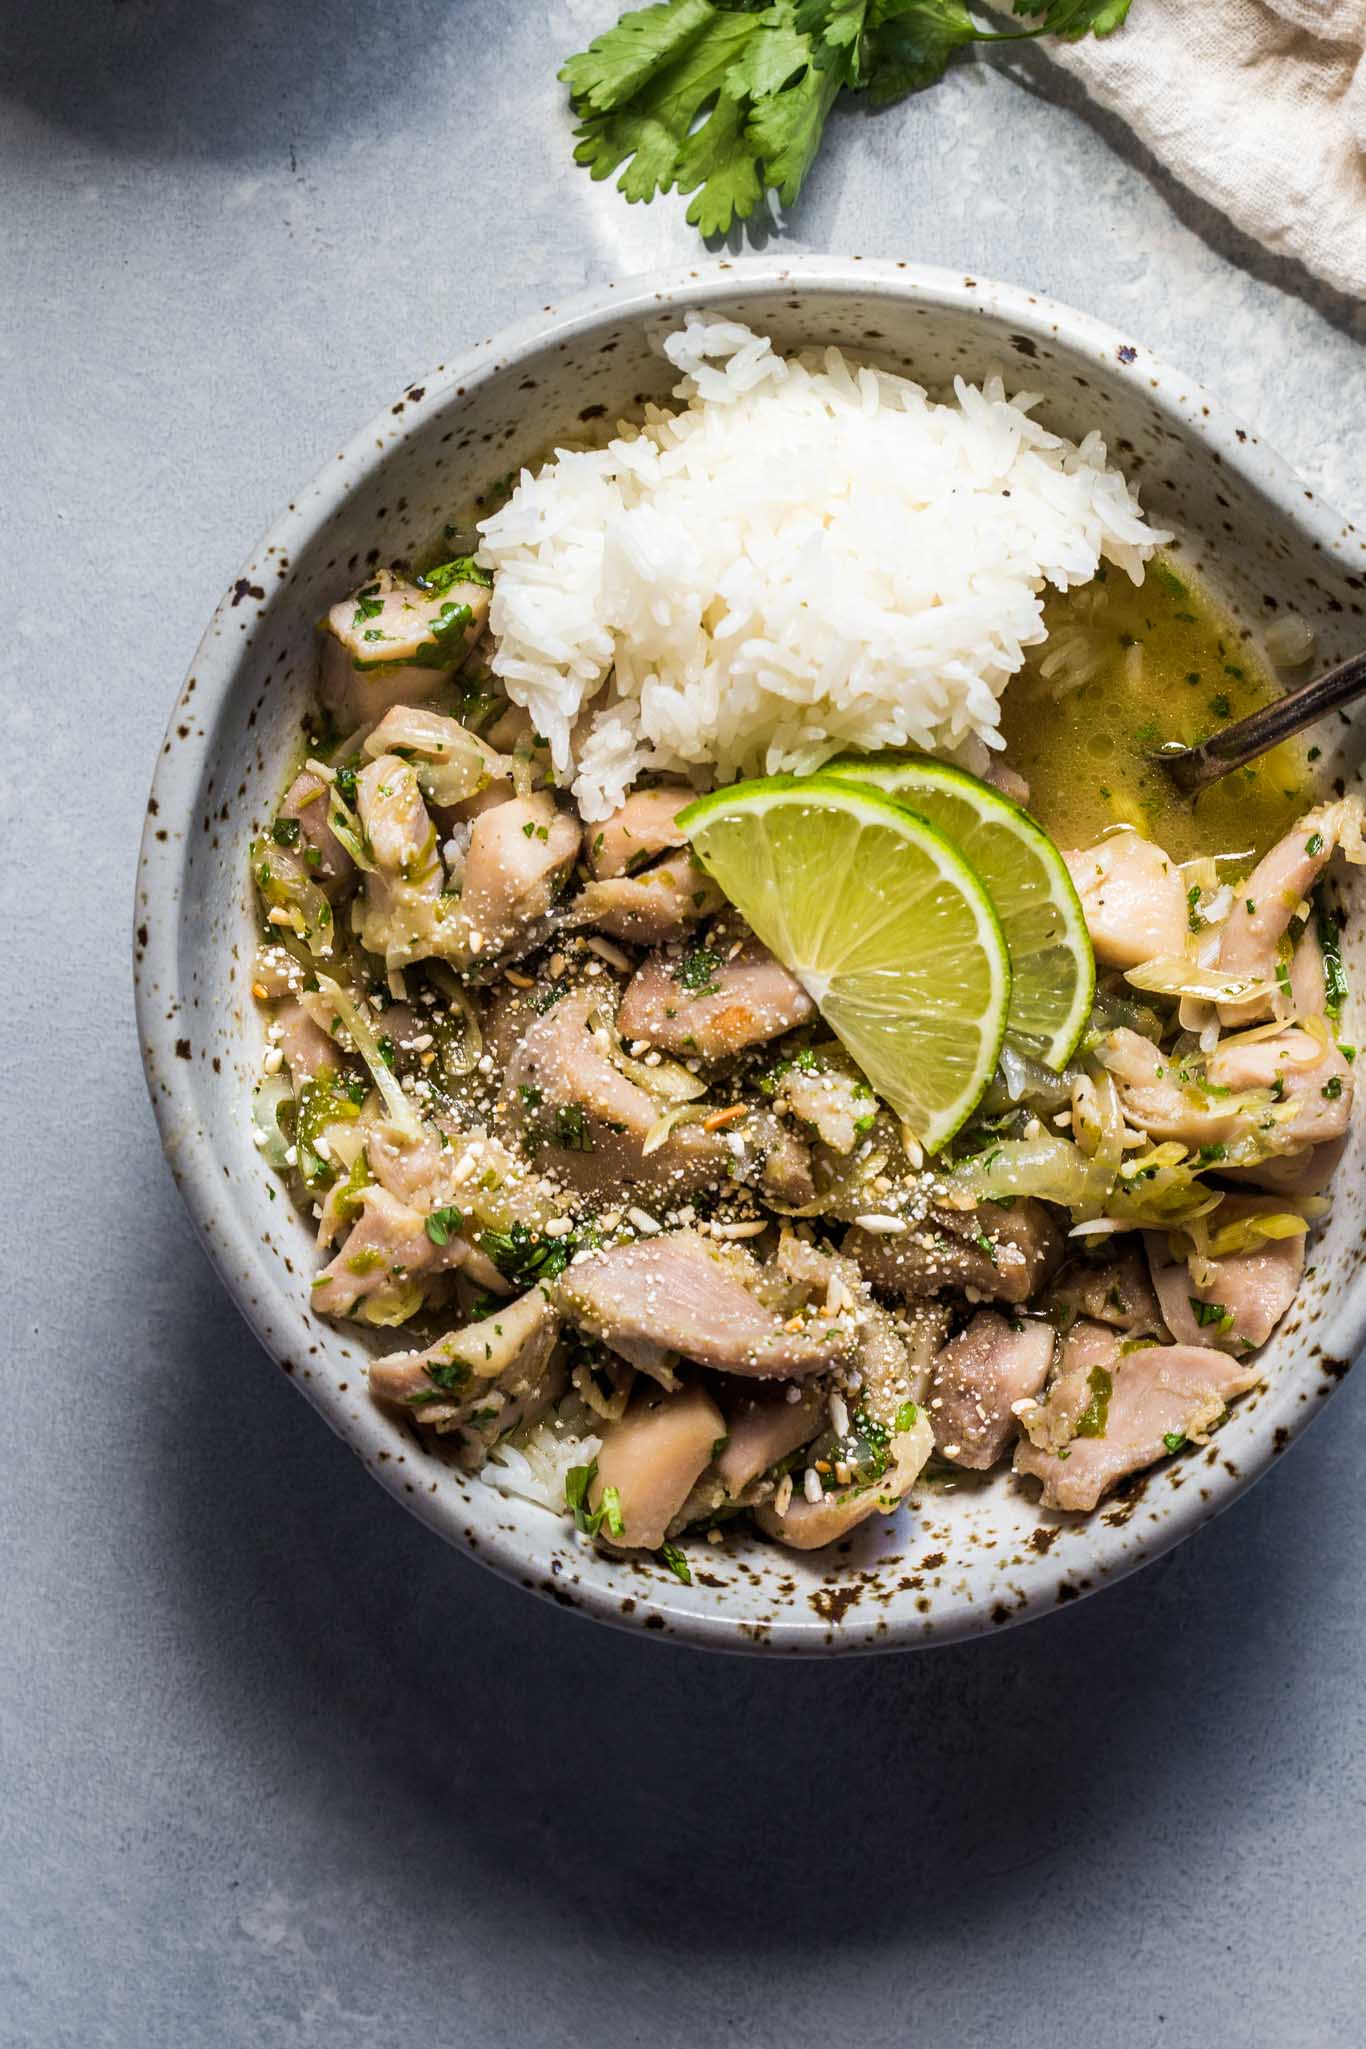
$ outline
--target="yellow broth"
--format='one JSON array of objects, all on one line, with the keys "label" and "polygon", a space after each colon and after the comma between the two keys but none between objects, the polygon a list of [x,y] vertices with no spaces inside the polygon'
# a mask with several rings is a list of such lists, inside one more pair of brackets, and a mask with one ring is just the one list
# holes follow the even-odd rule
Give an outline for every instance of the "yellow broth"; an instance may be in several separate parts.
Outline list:
[{"label": "yellow broth", "polygon": [[1049,638],[1008,687],[1001,706],[1007,762],[1031,784],[1030,808],[1061,847],[1085,847],[1118,824],[1133,825],[1180,861],[1202,856],[1260,856],[1311,801],[1312,755],[1295,739],[1208,789],[1193,803],[1178,796],[1148,754],[1166,741],[1194,744],[1281,694],[1251,640],[1240,633],[1227,612],[1185,569],[1158,555],[1139,588],[1113,566],[1084,588],[1048,597],[1045,608]]}]

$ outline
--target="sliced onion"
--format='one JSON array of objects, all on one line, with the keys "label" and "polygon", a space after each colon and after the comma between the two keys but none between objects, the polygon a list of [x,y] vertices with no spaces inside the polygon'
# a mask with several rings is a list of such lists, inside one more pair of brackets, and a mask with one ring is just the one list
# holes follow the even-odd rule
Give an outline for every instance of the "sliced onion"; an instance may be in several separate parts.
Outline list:
[{"label": "sliced onion", "polygon": [[1125,979],[1133,986],[1146,992],[1230,1003],[1257,1000],[1274,994],[1277,986],[1274,980],[1260,980],[1221,973],[1216,968],[1204,968],[1184,956],[1158,956],[1125,972]]},{"label": "sliced onion", "polygon": [[377,1038],[358,1004],[329,976],[319,973],[317,994],[323,1001],[317,1010],[305,1001],[305,1007],[323,1029],[330,1031],[331,1019],[326,1017],[327,1006],[348,1031],[359,1055],[369,1070],[393,1122],[411,1138],[421,1138],[424,1130],[422,1121],[380,1051]]},{"label": "sliced onion", "polygon": [[697,1101],[676,1102],[651,1124],[642,1145],[642,1157],[647,1157],[661,1148],[678,1125],[700,1122],[711,1113],[711,1106]]},{"label": "sliced onion", "polygon": [[289,1081],[282,1072],[262,1080],[254,1093],[252,1111],[254,1127],[264,1141],[260,1148],[263,1159],[276,1172],[286,1172],[288,1143],[279,1125],[279,1114],[286,1104],[293,1102],[293,1091]]},{"label": "sliced onion", "polygon": [[[441,1068],[450,1079],[458,1079],[474,1071],[483,1050],[483,1036],[480,1012],[470,993],[446,964],[429,959],[424,965],[427,978],[447,1000],[449,1033],[437,1031]],[[459,1017],[459,1044],[456,1043],[455,1016]]]}]

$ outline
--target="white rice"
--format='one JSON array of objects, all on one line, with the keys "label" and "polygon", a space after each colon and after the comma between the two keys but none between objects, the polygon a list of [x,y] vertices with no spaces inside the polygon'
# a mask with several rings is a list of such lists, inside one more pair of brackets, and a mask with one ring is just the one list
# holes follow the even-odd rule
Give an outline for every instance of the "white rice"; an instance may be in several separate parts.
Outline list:
[{"label": "white rice", "polygon": [[498,1443],[482,1469],[481,1477],[503,1492],[524,1498],[561,1513],[565,1507],[565,1478],[572,1467],[591,1464],[603,1444],[601,1435],[593,1432],[590,1419],[575,1399],[562,1404],[562,1415],[552,1415],[515,1433],[514,1437]]},{"label": "white rice", "polygon": [[1038,396],[954,381],[955,404],[935,403],[912,381],[846,359],[838,350],[786,359],[744,325],[692,316],[662,347],[682,375],[679,412],[650,406],[643,426],[623,422],[605,450],[559,452],[537,472],[524,471],[507,505],[483,523],[479,560],[494,572],[492,668],[550,743],[556,770],[589,821],[607,816],[644,768],[688,772],[699,786],[745,774],[811,770],[840,749],[904,746],[949,753],[981,769],[998,738],[998,700],[1029,645],[1043,640],[1042,590],[1086,583],[1104,558],[1141,582],[1145,560],[1167,536],[1151,529],[1095,431],[1077,447],[1029,418]]}]

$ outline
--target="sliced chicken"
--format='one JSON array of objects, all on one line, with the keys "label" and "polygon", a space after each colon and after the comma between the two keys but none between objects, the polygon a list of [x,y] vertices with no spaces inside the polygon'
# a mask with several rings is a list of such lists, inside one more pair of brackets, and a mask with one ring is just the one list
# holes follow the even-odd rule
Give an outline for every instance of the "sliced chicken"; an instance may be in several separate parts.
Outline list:
[{"label": "sliced chicken", "polygon": [[876,1232],[855,1225],[845,1235],[842,1248],[875,1287],[910,1301],[949,1289],[965,1289],[985,1298],[1022,1303],[1047,1281],[1062,1259],[1063,1236],[1041,1203],[1027,1197],[1008,1207],[988,1202],[966,1211],[935,1207],[924,1221],[896,1234]]},{"label": "sliced chicken", "polygon": [[996,1463],[1017,1433],[1016,1403],[1037,1397],[1045,1386],[1053,1359],[1054,1333],[1050,1324],[1035,1320],[1009,1320],[994,1310],[979,1311],[964,1331],[941,1350],[934,1363],[928,1412],[936,1446],[945,1458],[972,1470],[985,1470]]},{"label": "sliced chicken", "polygon": [[1313,921],[1306,925],[1295,947],[1290,966],[1291,997],[1296,1019],[1325,1016],[1327,994],[1323,951]]},{"label": "sliced chicken", "polygon": [[[299,856],[307,873],[333,898],[354,876],[354,863],[328,824],[330,784],[312,770],[305,769],[293,780],[281,804],[273,838],[277,848],[284,839]],[[297,827],[297,835],[290,839],[290,826]]]},{"label": "sliced chicken", "polygon": [[411,1409],[419,1423],[439,1431],[460,1426],[494,1383],[510,1396],[519,1398],[540,1382],[558,1337],[559,1317],[539,1286],[516,1300],[500,1306],[490,1316],[447,1334],[423,1350],[398,1353],[371,1362],[368,1371],[370,1391],[377,1399]]},{"label": "sliced chicken", "polygon": [[933,1448],[933,1436],[924,1412],[919,1410],[913,1423],[891,1437],[889,1465],[877,1481],[822,1493],[817,1500],[808,1499],[804,1490],[794,1488],[786,1505],[779,1509],[776,1499],[754,1509],[755,1521],[765,1532],[793,1549],[810,1550],[822,1548],[844,1537],[875,1513],[892,1514],[913,1486]]},{"label": "sliced chicken", "polygon": [[404,1320],[394,1312],[408,1304],[405,1314],[412,1314],[418,1305],[413,1286],[443,1269],[457,1268],[465,1262],[470,1249],[463,1239],[453,1234],[440,1246],[427,1234],[425,1214],[404,1203],[376,1183],[360,1191],[361,1213],[337,1255],[314,1279],[310,1304],[316,1312],[330,1316],[363,1315],[368,1321],[391,1322]]},{"label": "sliced chicken", "polygon": [[622,1001],[619,1023],[623,1036],[683,1056],[692,1055],[711,1062],[777,1037],[814,1017],[816,1008],[802,987],[758,940],[750,937],[733,956],[701,946],[674,957],[653,954],[636,973]]},{"label": "sliced chicken", "polygon": [[[1290,1306],[1303,1274],[1306,1241],[1302,1235],[1259,1240],[1252,1249],[1210,1258],[1172,1256],[1172,1234],[1146,1232],[1145,1245],[1166,1326],[1178,1343],[1212,1347],[1238,1356],[1263,1345]],[[1209,1222],[1215,1235],[1251,1216],[1284,1214],[1284,1204],[1274,1196],[1227,1196]]]},{"label": "sliced chicken", "polygon": [[363,947],[383,955],[391,967],[404,965],[431,952],[445,880],[434,828],[411,765],[392,755],[382,755],[359,772],[356,788],[357,812],[376,866],[365,875],[363,905],[357,929]]},{"label": "sliced chicken", "polygon": [[1176,1140],[1193,1150],[1206,1146],[1228,1147],[1254,1128],[1246,1112],[1225,1095],[1208,1092],[1200,1063],[1183,1061],[1159,1049],[1150,1040],[1124,1027],[1110,1032],[1098,1052],[1116,1084],[1126,1122],[1157,1140]]},{"label": "sliced chicken", "polygon": [[682,938],[694,925],[718,911],[726,901],[715,883],[694,864],[691,854],[684,850],[636,873],[589,882],[573,907],[579,920],[611,936],[637,945],[657,945]]},{"label": "sliced chicken", "polygon": [[661,855],[686,846],[687,838],[675,823],[679,812],[691,802],[695,793],[686,786],[670,785],[634,792],[617,812],[599,824],[584,828],[585,853],[595,880],[634,875]]},{"label": "sliced chicken", "polygon": [[1348,1136],[1344,1133],[1341,1137],[1309,1148],[1274,1156],[1249,1167],[1224,1169],[1224,1178],[1273,1192],[1285,1198],[1318,1194],[1327,1188],[1345,1153]]},{"label": "sliced chicken", "polygon": [[1015,1452],[1014,1470],[1042,1481],[1041,1506],[1052,1509],[1088,1511],[1123,1478],[1158,1461],[1186,1441],[1201,1442],[1223,1416],[1229,1403],[1257,1382],[1256,1370],[1208,1347],[1176,1344],[1138,1348],[1115,1360],[1108,1396],[1093,1398],[1093,1413],[1101,1414],[1102,1428],[1095,1434],[1075,1434],[1059,1449],[1045,1449],[1035,1439],[1037,1418],[1043,1428],[1049,1404],[1023,1420],[1026,1435]]},{"label": "sliced chicken", "polygon": [[1234,1092],[1269,1088],[1279,1105],[1293,1106],[1293,1116],[1275,1120],[1277,1144],[1285,1150],[1300,1150],[1340,1139],[1348,1128],[1354,1090],[1353,1068],[1335,1044],[1323,1041],[1293,1026],[1275,1036],[1249,1042],[1223,1041],[1207,1060],[1208,1079],[1216,1085]]},{"label": "sliced chicken", "polygon": [[706,1132],[700,1124],[680,1125],[648,1156],[643,1145],[662,1113],[663,1105],[612,1065],[608,1032],[597,1023],[608,993],[586,986],[556,1001],[529,1026],[507,1066],[505,1100],[522,1133],[522,1145],[544,1169],[586,1193],[603,1188],[619,1200],[626,1193],[665,1193],[677,1199],[728,1173],[735,1157],[722,1132]]},{"label": "sliced chicken", "polygon": [[1124,1339],[1113,1327],[1081,1318],[1067,1329],[1058,1348],[1056,1368],[1047,1386],[1047,1399],[1022,1413],[1020,1425],[1037,1448],[1052,1452],[1063,1451],[1078,1434],[1093,1434],[1103,1428],[1114,1370],[1123,1354]]},{"label": "sliced chicken", "polygon": [[580,831],[572,816],[559,810],[551,793],[543,792],[501,803],[482,813],[473,824],[462,874],[460,906],[465,947],[471,960],[488,960],[507,953],[514,945],[536,944],[546,936],[544,921],[579,852]]},{"label": "sliced chicken", "polygon": [[1043,1305],[1045,1313],[1061,1318],[1067,1324],[1081,1316],[1128,1333],[1157,1334],[1163,1323],[1146,1261],[1135,1246],[1129,1243],[1113,1257],[1099,1261],[1081,1258],[1070,1261],[1057,1275]]},{"label": "sliced chicken", "polygon": [[598,1532],[603,1541],[614,1546],[657,1549],[726,1432],[721,1410],[701,1386],[695,1385],[673,1393],[639,1386],[621,1420],[605,1430],[587,1503],[594,1512],[603,1508],[608,1489],[614,1489],[621,1525],[619,1529],[605,1518]]},{"label": "sliced chicken", "polygon": [[737,1386],[732,1394],[723,1398],[726,1443],[714,1462],[721,1501],[733,1500],[793,1451],[813,1441],[828,1421],[828,1394],[818,1382]]},{"label": "sliced chicken", "polygon": [[[1332,806],[1308,813],[1256,866],[1249,877],[1235,888],[1234,906],[1221,929],[1218,966],[1232,976],[1267,982],[1274,981],[1280,945],[1301,902],[1307,898],[1334,851],[1337,837],[1331,819],[1337,808]],[[1272,997],[1220,1005],[1220,1020],[1230,1027],[1272,1016]]]},{"label": "sliced chicken", "polygon": [[1156,957],[1182,954],[1188,931],[1188,905],[1180,871],[1162,850],[1131,830],[1118,831],[1086,851],[1065,851],[1063,857],[1076,887],[1097,960],[1103,965],[1125,969]]},{"label": "sliced chicken", "polygon": [[985,781],[1021,807],[1027,807],[1030,799],[1030,786],[1026,779],[1008,766],[998,757],[994,757],[984,776]]},{"label": "sliced chicken", "polygon": [[791,1115],[812,1127],[820,1141],[839,1154],[848,1155],[872,1129],[878,1108],[877,1098],[862,1077],[835,1066],[822,1066],[799,1058],[781,1065],[774,1081],[773,1108]]},{"label": "sliced chicken", "polygon": [[321,702],[345,732],[377,720],[394,704],[419,703],[430,697],[462,662],[482,633],[488,614],[490,590],[483,582],[462,578],[443,590],[425,590],[390,569],[378,570],[356,593],[331,609],[325,622],[320,683]]},{"label": "sliced chicken", "polygon": [[848,1312],[832,1315],[799,1309],[786,1317],[761,1300],[762,1270],[752,1258],[737,1249],[722,1250],[693,1231],[679,1229],[576,1258],[560,1280],[561,1299],[570,1318],[631,1360],[642,1343],[650,1357],[664,1351],[715,1369],[748,1377],[796,1378],[828,1368],[853,1354],[858,1338],[857,1319]]},{"label": "sliced chicken", "polygon": [[299,1002],[290,999],[281,1003],[275,1012],[274,1020],[279,1030],[279,1044],[295,1091],[327,1070],[335,1071],[339,1064],[337,1048],[331,1039],[314,1021]]}]

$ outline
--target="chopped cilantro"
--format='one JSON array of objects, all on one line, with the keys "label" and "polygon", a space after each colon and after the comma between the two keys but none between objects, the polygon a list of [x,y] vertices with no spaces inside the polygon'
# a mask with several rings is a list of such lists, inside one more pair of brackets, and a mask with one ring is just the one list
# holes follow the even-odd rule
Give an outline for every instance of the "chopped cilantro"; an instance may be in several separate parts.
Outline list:
[{"label": "chopped cilantro", "polygon": [[1321,1093],[1322,1097],[1331,1100],[1335,1100],[1341,1096],[1343,1088],[1342,1077],[1335,1076],[1322,1086]]},{"label": "chopped cilantro", "polygon": [[1231,1329],[1235,1320],[1234,1314],[1221,1303],[1208,1301],[1192,1296],[1187,1298],[1198,1325],[1203,1328],[1214,1326],[1220,1335]]},{"label": "chopped cilantro", "polygon": [[1163,1444],[1168,1453],[1174,1454],[1181,1450],[1187,1441],[1185,1431],[1177,1430],[1163,1434]]},{"label": "chopped cilantro", "polygon": [[537,1283],[554,1279],[563,1271],[577,1246],[573,1237],[551,1238],[534,1232],[521,1222],[514,1222],[506,1233],[487,1229],[480,1236],[480,1248],[512,1285],[525,1289]]},{"label": "chopped cilantro", "polygon": [[1112,1375],[1105,1369],[1098,1366],[1091,1370],[1087,1382],[1090,1398],[1077,1420],[1075,1434],[1079,1437],[1100,1438],[1105,1436],[1108,1418],[1108,1409],[1113,1389]]},{"label": "chopped cilantro", "polygon": [[274,842],[281,847],[294,847],[298,845],[301,830],[298,819],[281,817],[274,821],[271,831]]},{"label": "chopped cilantro", "polygon": [[453,1206],[443,1206],[432,1211],[425,1219],[425,1232],[432,1243],[439,1247],[445,1247],[452,1236],[459,1232],[463,1223],[462,1211]]},{"label": "chopped cilantro", "polygon": [[699,944],[691,948],[685,953],[674,971],[674,980],[694,996],[715,993],[717,985],[713,977],[722,964],[722,955],[707,946]]},{"label": "chopped cilantro", "polygon": [[660,1556],[673,1574],[685,1585],[692,1585],[692,1576],[686,1557],[678,1546],[669,1541],[660,1546]]}]

